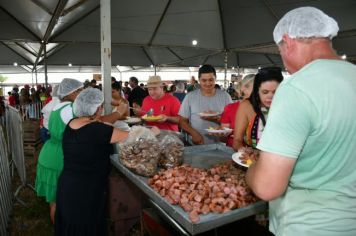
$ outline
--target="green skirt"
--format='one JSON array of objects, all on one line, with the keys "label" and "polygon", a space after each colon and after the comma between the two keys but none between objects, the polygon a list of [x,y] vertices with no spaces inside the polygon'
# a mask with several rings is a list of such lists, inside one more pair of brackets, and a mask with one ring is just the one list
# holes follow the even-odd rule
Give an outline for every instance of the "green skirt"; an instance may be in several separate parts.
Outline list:
[{"label": "green skirt", "polygon": [[45,144],[41,150],[38,161],[37,166],[36,178],[35,185],[35,189],[38,196],[45,197],[48,203],[52,203],[56,201],[57,182],[63,168],[63,156],[62,143],[49,139]]}]

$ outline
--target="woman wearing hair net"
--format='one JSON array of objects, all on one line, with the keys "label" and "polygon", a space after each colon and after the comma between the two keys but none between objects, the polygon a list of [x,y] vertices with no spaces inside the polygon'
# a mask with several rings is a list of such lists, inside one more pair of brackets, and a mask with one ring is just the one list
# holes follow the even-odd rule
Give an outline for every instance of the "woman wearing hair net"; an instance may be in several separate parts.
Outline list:
[{"label": "woman wearing hair net", "polygon": [[118,129],[99,120],[103,109],[104,96],[100,90],[92,88],[87,88],[81,92],[74,102],[73,107],[73,112],[77,118],[70,121],[64,131],[63,138],[64,167],[58,181],[57,200],[57,205],[55,221],[55,235],[107,235],[106,230],[107,226],[105,218],[106,211],[107,185],[107,181],[110,170],[110,161],[109,157],[112,152],[112,143],[120,142],[127,138],[129,132]]},{"label": "woman wearing hair net", "polygon": [[257,147],[261,150],[259,160],[249,168],[246,175],[247,183],[257,196],[264,200],[269,202],[269,228],[275,235],[298,236],[302,235],[323,236],[356,236],[356,111],[355,107],[356,95],[356,66],[340,58],[333,48],[331,39],[338,34],[338,26],[335,20],[314,7],[300,7],[289,12],[281,18],[274,30],[273,35],[286,68],[292,75],[280,85],[274,97],[272,106],[269,113],[268,121]]},{"label": "woman wearing hair net", "polygon": [[[83,88],[83,83],[74,79],[64,78],[57,88],[57,96],[60,100],[60,103],[53,107],[49,119],[48,128],[50,132],[50,138],[44,145],[41,150],[38,161],[37,167],[35,187],[38,196],[42,196],[46,197],[46,201],[50,204],[50,215],[52,222],[54,222],[54,218],[56,206],[56,194],[58,178],[63,168],[63,160],[62,139],[64,130],[68,122],[74,117],[73,114],[72,104],[79,93]],[[123,106],[118,109],[118,111],[110,115],[100,117],[100,119],[106,122],[113,123],[127,110],[127,106]]]},{"label": "woman wearing hair net", "polygon": [[81,90],[83,86],[81,82],[74,79],[64,78],[57,88],[57,95],[60,100],[60,103],[53,107],[49,119],[48,128],[50,132],[50,139],[46,141],[40,152],[38,160],[36,175],[35,188],[38,196],[44,196],[50,205],[50,214],[52,222],[54,221],[55,205],[57,185],[57,181],[63,167],[62,137],[66,124],[73,118],[72,103]]}]

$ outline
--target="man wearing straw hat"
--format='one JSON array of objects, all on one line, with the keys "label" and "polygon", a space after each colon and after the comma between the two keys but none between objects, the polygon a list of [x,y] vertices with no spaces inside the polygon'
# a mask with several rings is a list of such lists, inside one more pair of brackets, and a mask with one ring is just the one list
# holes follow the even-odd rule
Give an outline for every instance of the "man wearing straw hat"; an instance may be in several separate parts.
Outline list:
[{"label": "man wearing straw hat", "polygon": [[179,121],[178,114],[180,107],[180,103],[178,99],[170,94],[164,92],[163,88],[163,84],[160,76],[150,76],[148,80],[147,85],[149,95],[143,100],[142,107],[140,113],[141,115],[145,115],[150,109],[153,109],[153,114],[148,115],[158,116],[159,120],[147,122],[146,124],[151,126],[155,126],[161,129],[165,130],[178,131],[178,123]]}]

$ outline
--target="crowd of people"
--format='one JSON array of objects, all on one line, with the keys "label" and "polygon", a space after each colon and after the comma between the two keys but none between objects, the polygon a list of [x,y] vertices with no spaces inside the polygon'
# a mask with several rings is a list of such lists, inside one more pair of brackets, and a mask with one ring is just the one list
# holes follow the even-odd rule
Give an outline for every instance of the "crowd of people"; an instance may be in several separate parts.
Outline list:
[{"label": "crowd of people", "polygon": [[[356,99],[356,66],[341,59],[332,48],[331,39],[338,33],[338,26],[335,20],[314,7],[302,7],[291,11],[280,19],[273,33],[274,39],[279,49],[286,69],[292,75],[286,80],[280,67],[261,67],[256,74],[248,74],[236,85],[231,84],[227,92],[216,85],[216,71],[212,65],[203,65],[199,68],[198,79],[192,77],[188,86],[178,80],[169,87],[157,76],[150,76],[145,87],[141,85],[135,76],[123,83],[112,77],[112,114],[102,116],[103,94],[95,81],[84,84],[74,79],[63,79],[52,95],[59,99],[46,112],[46,124],[50,134],[41,151],[37,165],[36,189],[38,196],[44,196],[50,205],[50,216],[55,225],[56,235],[106,235],[105,215],[106,193],[106,181],[109,171],[110,144],[125,140],[130,134],[124,121],[129,116],[154,116],[160,119],[148,121],[146,125],[169,131],[182,132],[186,135],[186,145],[198,145],[224,142],[238,152],[242,146],[261,150],[259,159],[247,171],[247,183],[258,197],[269,202],[270,231],[277,235],[356,235],[356,173],[353,169],[356,165],[356,128],[354,103]],[[232,128],[232,133],[214,134],[207,131],[212,127]],[[27,102],[33,98],[23,95],[22,102]],[[25,88],[19,94],[28,94]],[[232,97],[239,98],[233,102]]]},{"label": "crowd of people", "polygon": [[30,87],[29,85],[25,85],[20,90],[18,86],[14,86],[10,92],[8,92],[8,104],[15,107],[21,105],[19,106],[37,103],[41,102],[45,102],[47,99],[51,97],[50,92],[51,94],[52,88],[51,86],[47,87],[40,85],[35,86],[37,87]]}]

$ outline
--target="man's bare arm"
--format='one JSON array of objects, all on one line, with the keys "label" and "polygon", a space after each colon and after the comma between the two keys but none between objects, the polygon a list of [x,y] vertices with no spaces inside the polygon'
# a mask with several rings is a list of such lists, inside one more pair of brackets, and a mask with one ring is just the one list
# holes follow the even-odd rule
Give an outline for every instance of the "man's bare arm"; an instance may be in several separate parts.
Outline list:
[{"label": "man's bare arm", "polygon": [[189,124],[189,119],[185,118],[181,116],[179,116],[179,126],[186,132],[191,135],[193,143],[196,144],[204,144],[204,140],[201,134],[196,130]]},{"label": "man's bare arm", "polygon": [[248,169],[247,173],[246,178],[247,183],[256,195],[263,200],[268,201],[272,200],[282,195],[285,191],[288,185],[291,174],[295,165],[296,159],[290,158],[283,156],[267,152],[262,151],[258,161]]}]

